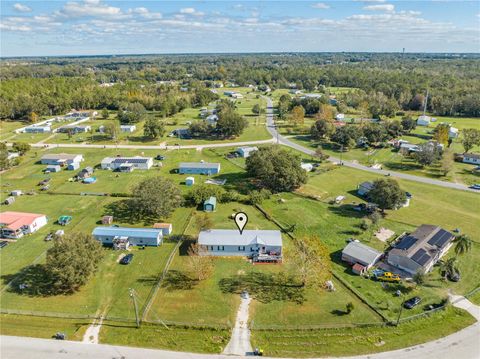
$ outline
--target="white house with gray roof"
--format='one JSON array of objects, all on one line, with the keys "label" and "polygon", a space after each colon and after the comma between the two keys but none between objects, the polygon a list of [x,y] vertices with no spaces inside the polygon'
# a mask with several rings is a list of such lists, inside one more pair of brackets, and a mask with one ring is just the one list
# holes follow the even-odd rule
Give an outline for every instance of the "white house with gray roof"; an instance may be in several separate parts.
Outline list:
[{"label": "white house with gray roof", "polygon": [[143,157],[137,156],[135,157],[110,157],[104,158],[101,162],[101,168],[104,169],[115,170],[119,170],[125,172],[130,172],[134,169],[146,170],[150,169],[153,165],[153,158],[149,157]]},{"label": "white house with gray roof", "polygon": [[217,229],[206,230],[201,231],[198,238],[198,243],[202,249],[200,254],[216,256],[243,256],[266,255],[272,255],[281,256],[282,250],[282,238],[279,230],[244,230],[241,235],[239,230]]},{"label": "white house with gray roof", "polygon": [[179,165],[179,174],[199,174],[212,175],[220,173],[220,163],[198,162],[181,162]]},{"label": "white house with gray roof", "polygon": [[77,163],[80,164],[84,159],[82,154],[72,154],[60,153],[56,154],[50,153],[52,154],[46,154],[41,157],[41,164],[52,165],[66,166],[73,163]]}]

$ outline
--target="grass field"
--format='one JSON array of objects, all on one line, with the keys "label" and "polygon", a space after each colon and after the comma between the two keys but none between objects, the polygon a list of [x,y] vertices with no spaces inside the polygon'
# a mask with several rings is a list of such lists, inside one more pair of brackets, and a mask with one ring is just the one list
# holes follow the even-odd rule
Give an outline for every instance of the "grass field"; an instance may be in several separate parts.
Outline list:
[{"label": "grass field", "polygon": [[[317,196],[321,201],[310,200],[290,194],[282,194],[264,202],[262,206],[276,219],[288,227],[295,225],[295,235],[316,235],[330,247],[335,272],[361,293],[378,310],[391,319],[395,318],[403,298],[394,296],[395,289],[402,289],[410,296],[421,295],[425,304],[439,303],[447,294],[447,289],[451,288],[454,292],[464,294],[474,289],[480,280],[480,272],[469,264],[480,259],[480,233],[476,224],[480,219],[476,210],[478,203],[477,194],[437,188],[431,188],[422,184],[402,180],[400,185],[414,195],[410,207],[388,212],[387,217],[380,222],[380,226],[391,229],[398,235],[406,231],[411,231],[420,224],[437,224],[448,230],[459,228],[476,242],[470,252],[459,258],[459,266],[462,273],[462,279],[459,283],[444,282],[436,269],[430,274],[426,285],[416,288],[411,285],[397,288],[393,285],[383,287],[380,283],[364,279],[351,273],[349,268],[343,265],[340,260],[340,253],[346,243],[346,239],[352,237],[357,238],[373,247],[383,251],[387,245],[373,237],[370,230],[364,231],[360,229],[361,216],[356,212],[348,210],[347,206],[330,205],[329,201],[339,195],[346,195],[345,204],[363,201],[355,195],[356,185],[362,181],[375,178],[375,174],[368,174],[343,167],[321,174],[311,176],[309,182],[299,191],[304,194]],[[423,305],[411,311],[404,311],[401,316],[406,316],[423,311]],[[424,208],[437,208],[430,213]],[[284,202],[278,202],[280,196]],[[453,255],[453,249],[448,255]]]},{"label": "grass field", "polygon": [[349,356],[393,350],[422,343],[442,337],[457,331],[476,322],[467,312],[454,308],[448,308],[447,310],[436,313],[426,318],[405,323],[397,327],[379,327],[332,329],[306,330],[302,331],[294,330],[263,331],[257,330],[252,331],[252,346],[264,349],[265,355],[279,357]]},{"label": "grass field", "polygon": [[85,331],[90,324],[90,320],[78,319],[69,319],[45,317],[39,317],[23,315],[4,314],[0,314],[0,334],[4,335],[34,337],[50,339],[55,333],[60,332],[65,333],[68,340],[82,340]]},{"label": "grass field", "polygon": [[220,353],[229,341],[231,332],[229,330],[217,329],[198,329],[179,327],[165,327],[161,325],[143,324],[138,330],[131,324],[112,323],[106,320],[102,327],[99,338],[100,342],[116,345],[134,346],[148,348],[152,348],[167,349],[177,351],[204,353]]},{"label": "grass field", "polygon": [[[8,209],[48,214],[50,220],[48,225],[34,235],[25,237],[1,250],[0,257],[3,290],[0,295],[1,309],[89,315],[102,314],[110,318],[125,318],[132,321],[134,316],[129,289],[134,289],[142,310],[176,243],[167,242],[159,248],[133,249],[134,261],[128,266],[121,266],[116,262],[120,253],[106,249],[99,270],[79,292],[69,296],[43,296],[6,288],[10,280],[39,274],[24,268],[33,263],[43,263],[45,250],[52,244],[43,241],[45,234],[61,227],[53,222],[62,214],[73,215],[73,222],[64,230],[90,233],[103,214],[114,213],[116,225],[147,226],[152,224],[133,221],[119,209],[122,198],[77,195],[81,192],[129,192],[132,186],[145,178],[158,175],[170,178],[185,192],[191,190],[182,183],[186,176],[172,173],[180,161],[221,162],[221,173],[214,177],[227,179],[225,189],[238,189],[244,193],[251,185],[243,169],[244,159],[225,159],[223,155],[232,149],[155,151],[151,150],[67,149],[55,148],[48,152],[82,153],[85,158],[84,166],[95,166],[105,157],[120,154],[124,156],[165,154],[166,158],[161,167],[127,174],[96,170],[97,183],[89,185],[67,181],[77,171],[64,171],[51,175],[51,193],[20,197]],[[297,337],[285,329],[292,327],[347,325],[354,323],[378,323],[381,319],[335,278],[336,291],[332,293],[323,290],[303,289],[294,293],[275,281],[286,265],[253,266],[243,258],[215,258],[213,276],[201,282],[193,281],[188,274],[187,241],[176,253],[168,274],[154,300],[146,320],[223,327],[232,326],[240,299],[238,282],[252,290],[251,319],[253,328],[280,328],[270,332],[254,330],[253,343],[267,349],[267,355],[301,356],[349,354],[350,346],[332,344],[332,351],[327,353],[325,348],[341,335],[358,344],[359,352],[387,350],[398,345],[387,339],[389,335],[398,335],[403,345],[409,345],[412,339],[406,338],[407,329],[417,329],[429,323],[427,319],[397,328],[373,329],[372,335],[366,329],[349,329],[300,331]],[[386,245],[359,228],[362,217],[345,206],[328,204],[337,195],[346,195],[345,204],[363,201],[354,194],[359,182],[376,178],[375,174],[324,164],[319,172],[310,174],[308,183],[295,194],[276,194],[261,205],[285,227],[295,225],[294,236],[315,235],[329,247],[335,274],[362,295],[378,311],[390,319],[397,317],[402,298],[394,296],[397,286],[388,286],[353,275],[339,260],[339,251],[345,246],[347,238],[354,237],[382,251]],[[459,294],[470,292],[480,281],[478,267],[470,265],[480,260],[478,194],[445,189],[414,182],[400,181],[401,187],[414,195],[410,207],[388,212],[379,225],[394,230],[396,234],[411,230],[423,223],[437,224],[449,230],[458,228],[475,241],[472,251],[458,259],[463,278],[459,283],[442,282],[436,269],[428,277],[426,285],[416,288],[408,284],[401,287],[409,296],[420,295],[425,301],[412,311],[403,311],[402,317],[422,312],[425,304],[439,303],[445,296],[448,288]],[[229,330],[198,329],[173,326],[168,331],[164,326],[148,324],[137,330],[132,328],[132,322],[121,324],[109,320],[102,329],[100,340],[105,343],[186,350],[209,353],[220,352],[230,337]],[[2,174],[0,200],[14,189],[35,190],[37,182],[46,177],[41,171],[45,166],[37,163],[44,151],[32,150],[19,166]],[[277,229],[275,225],[250,205],[235,203],[219,203],[216,211],[208,214],[215,228],[237,228],[230,216],[234,212],[243,211],[249,215],[248,229]],[[449,324],[449,328],[434,326],[429,334],[422,332],[416,340],[424,341],[465,326],[472,320],[456,310],[450,309],[437,317]],[[77,340],[84,331],[84,321],[48,321],[48,334],[63,330]],[[182,233],[192,211],[198,215],[198,210],[183,206],[174,212],[171,218],[161,219],[173,223],[175,235]],[[26,320],[9,315],[2,333],[21,333]],[[199,230],[194,216],[184,234],[196,237]],[[26,335],[43,336],[36,325],[25,329]],[[348,315],[344,312],[347,302],[354,302],[355,309]],[[284,235],[284,248],[291,246],[293,242]],[[197,184],[204,182],[207,176],[195,176]],[[306,195],[315,196],[318,200],[306,199]],[[374,343],[385,342],[377,347]]]},{"label": "grass field", "polygon": [[[82,192],[107,193],[128,193],[133,185],[148,177],[157,176],[165,176],[170,178],[180,185],[183,190],[189,190],[184,184],[186,176],[172,173],[174,169],[178,169],[178,164],[183,161],[190,162],[201,161],[221,163],[221,173],[213,178],[227,178],[226,187],[232,186],[243,179],[243,174],[239,173],[242,169],[218,155],[213,150],[207,149],[202,151],[190,150],[180,150],[158,151],[154,150],[106,149],[89,149],[75,148],[69,149],[55,148],[48,151],[31,151],[25,157],[21,165],[2,174],[2,181],[1,185],[2,195],[6,196],[12,189],[20,189],[24,191],[34,190],[39,192],[38,182],[45,178],[51,178],[50,185],[50,191],[58,193],[71,193],[78,194]],[[80,182],[69,182],[70,178],[76,175],[78,171],[63,171],[46,175],[42,171],[47,167],[39,162],[42,155],[46,153],[65,153],[83,154],[85,160],[82,164],[82,168],[86,166],[98,166],[103,158],[118,156],[149,156],[154,157],[159,154],[165,155],[167,159],[147,171],[137,170],[132,173],[121,173],[98,169],[94,175],[97,179],[96,183],[90,184],[84,184]],[[197,184],[205,181],[209,177],[201,175],[196,176]]]}]

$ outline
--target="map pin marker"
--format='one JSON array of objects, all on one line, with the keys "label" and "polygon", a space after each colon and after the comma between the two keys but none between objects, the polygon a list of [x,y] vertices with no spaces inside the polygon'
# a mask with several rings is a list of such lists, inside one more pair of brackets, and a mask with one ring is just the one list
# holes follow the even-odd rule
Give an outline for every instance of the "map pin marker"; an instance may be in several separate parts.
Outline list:
[{"label": "map pin marker", "polygon": [[246,213],[242,212],[239,212],[235,214],[234,219],[237,226],[240,232],[241,235],[245,227],[248,221],[248,217]]}]

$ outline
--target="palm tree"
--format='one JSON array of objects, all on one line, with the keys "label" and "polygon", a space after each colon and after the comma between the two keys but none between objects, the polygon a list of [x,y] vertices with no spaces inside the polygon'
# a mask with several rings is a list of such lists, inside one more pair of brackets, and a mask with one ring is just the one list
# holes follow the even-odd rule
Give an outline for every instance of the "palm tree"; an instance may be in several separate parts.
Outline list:
[{"label": "palm tree", "polygon": [[444,261],[439,262],[440,265],[439,269],[442,276],[444,280],[447,276],[451,276],[454,274],[459,272],[457,265],[457,259],[456,257],[452,257]]},{"label": "palm tree", "polygon": [[457,255],[461,255],[466,253],[470,251],[472,246],[472,242],[470,238],[466,235],[461,235],[457,237],[456,237],[454,241],[456,243],[455,246],[454,250]]}]

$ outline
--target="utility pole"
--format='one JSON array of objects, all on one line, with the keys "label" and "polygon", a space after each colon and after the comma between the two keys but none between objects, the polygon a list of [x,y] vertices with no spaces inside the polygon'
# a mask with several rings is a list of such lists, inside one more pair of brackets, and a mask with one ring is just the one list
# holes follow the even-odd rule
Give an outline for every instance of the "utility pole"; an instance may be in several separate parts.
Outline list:
[{"label": "utility pole", "polygon": [[138,313],[138,308],[137,304],[134,290],[131,287],[129,290],[129,294],[132,299],[134,307],[136,320],[136,325],[138,329],[140,327],[140,323]]}]

